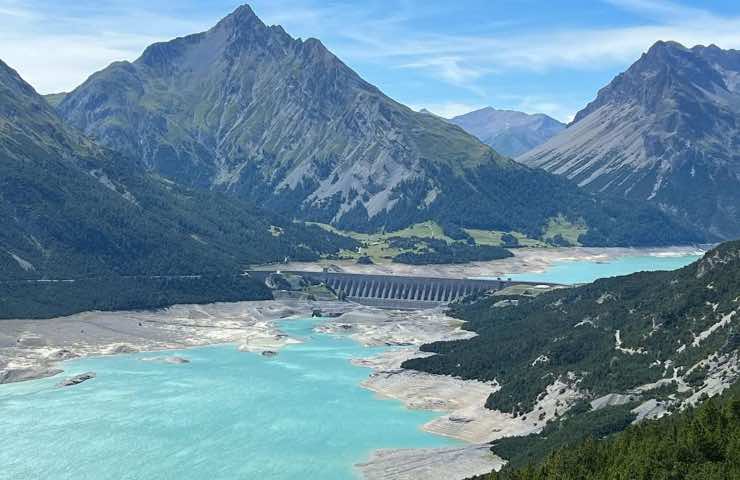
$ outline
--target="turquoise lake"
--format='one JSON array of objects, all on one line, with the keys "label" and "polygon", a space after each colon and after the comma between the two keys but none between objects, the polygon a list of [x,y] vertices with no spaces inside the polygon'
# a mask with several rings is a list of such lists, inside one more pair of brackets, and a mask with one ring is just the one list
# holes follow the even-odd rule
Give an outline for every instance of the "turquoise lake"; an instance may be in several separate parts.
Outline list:
[{"label": "turquoise lake", "polygon": [[641,271],[674,270],[687,265],[699,259],[700,255],[663,256],[647,255],[636,255],[632,256],[625,256],[603,261],[592,261],[584,260],[556,262],[543,272],[533,273],[507,274],[501,277],[515,280],[566,284],[587,283],[600,278],[619,276]]},{"label": "turquoise lake", "polygon": [[[312,332],[319,319],[281,321],[281,330],[306,342],[289,346],[274,358],[239,351],[232,345],[163,352],[82,359],[64,363],[65,373],[53,378],[0,386],[0,480],[70,479],[171,479],[176,480],[265,479],[335,480],[357,478],[354,465],[365,460],[377,448],[416,448],[454,446],[459,442],[423,432],[419,427],[439,414],[406,409],[400,402],[381,399],[359,386],[370,370],[352,365],[349,359],[381,352],[382,348],[365,348],[346,338]],[[631,256],[604,262],[578,261],[559,262],[543,273],[510,275],[516,279],[573,284],[643,270],[668,270],[683,267],[699,256]],[[73,387],[55,388],[61,379],[88,371],[95,371],[98,377]],[[179,365],[142,361],[144,357],[185,356],[192,363]]]},{"label": "turquoise lake", "polygon": [[[152,479],[205,480],[228,479],[347,479],[359,476],[352,466],[367,459],[374,448],[440,447],[460,444],[456,441],[423,432],[419,427],[436,416],[431,412],[407,410],[400,401],[382,400],[358,385],[370,371],[350,364],[350,358],[370,355],[382,349],[365,348],[348,339],[311,332],[317,320],[289,320],[281,323],[281,329],[292,336],[305,339],[306,343],[286,347],[278,356],[270,358],[238,351],[234,346],[217,346],[184,350],[94,358],[65,362],[65,373],[54,378],[0,386],[0,478],[18,480],[49,479]],[[67,389],[54,387],[62,378],[92,370],[98,377]],[[180,365],[141,361],[142,357],[179,354],[192,362]]]}]

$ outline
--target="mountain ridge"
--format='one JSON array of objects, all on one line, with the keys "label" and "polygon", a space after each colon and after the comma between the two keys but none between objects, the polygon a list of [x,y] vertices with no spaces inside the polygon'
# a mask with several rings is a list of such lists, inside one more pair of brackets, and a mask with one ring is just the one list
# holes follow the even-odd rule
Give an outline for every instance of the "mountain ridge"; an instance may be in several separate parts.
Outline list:
[{"label": "mountain ridge", "polygon": [[740,72],[740,51],[722,50],[716,46],[687,48],[675,42],[657,42],[628,69],[600,90],[596,98],[575,116],[574,122],[563,132],[517,159],[525,164],[565,176],[590,191],[648,202],[677,217],[702,229],[715,239],[740,238],[740,157],[737,153],[740,121],[740,91],[736,80]]},{"label": "mountain ridge", "polygon": [[268,209],[296,218],[363,232],[396,230],[432,219],[454,232],[462,227],[522,231],[538,239],[552,220],[563,217],[574,224],[587,223],[586,244],[686,243],[702,238],[648,208],[598,199],[557,178],[525,167],[504,157],[454,125],[433,116],[418,113],[384,95],[314,39],[293,39],[280,27],[264,25],[248,6],[242,6],[208,31],[152,45],[134,63],[118,62],[95,74],[63,99],[58,108],[64,118],[100,143],[143,161],[148,170],[189,186],[217,190],[264,205]]},{"label": "mountain ridge", "polygon": [[[48,103],[10,67],[0,60],[0,212],[6,221],[0,235],[0,260],[2,280],[82,278],[99,275],[186,275],[237,272],[247,263],[279,260],[287,256],[319,257],[317,252],[339,251],[339,244],[353,245],[352,241],[315,228],[305,228],[261,211],[252,205],[212,193],[189,190],[165,180],[143,174],[137,162],[97,145],[64,123]],[[286,236],[276,238],[271,231],[274,221]]]}]

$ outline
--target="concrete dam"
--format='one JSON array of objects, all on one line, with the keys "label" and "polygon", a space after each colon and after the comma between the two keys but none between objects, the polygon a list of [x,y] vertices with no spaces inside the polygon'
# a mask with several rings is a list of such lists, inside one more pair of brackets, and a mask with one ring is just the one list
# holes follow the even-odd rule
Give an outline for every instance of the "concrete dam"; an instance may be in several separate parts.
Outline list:
[{"label": "concrete dam", "polygon": [[484,291],[499,290],[514,285],[526,285],[534,287],[542,283],[514,281],[502,279],[491,280],[487,279],[466,279],[404,276],[359,274],[335,272],[275,271],[249,271],[249,275],[264,282],[270,274],[278,273],[299,276],[317,283],[323,283],[333,290],[340,298],[366,305],[388,308],[407,308],[411,309],[430,308],[446,304],[469,295]]}]

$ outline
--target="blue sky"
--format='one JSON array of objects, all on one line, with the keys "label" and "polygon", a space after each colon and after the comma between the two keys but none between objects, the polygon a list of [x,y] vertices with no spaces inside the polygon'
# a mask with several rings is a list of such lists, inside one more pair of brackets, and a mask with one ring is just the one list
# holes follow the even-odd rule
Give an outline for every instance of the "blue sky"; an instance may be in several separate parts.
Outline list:
[{"label": "blue sky", "polygon": [[[615,75],[626,68],[657,40],[677,40],[687,45],[715,43],[723,48],[740,48],[740,1],[610,0],[356,0],[352,1],[284,0],[256,0],[249,3],[266,24],[281,24],[293,37],[317,37],[352,68],[394,98],[417,109],[424,107],[447,117],[485,106],[547,113],[566,122]],[[89,75],[116,60],[134,60],[148,44],[207,29],[243,2],[219,0],[0,0],[0,58],[20,72],[40,93],[71,90]]]}]

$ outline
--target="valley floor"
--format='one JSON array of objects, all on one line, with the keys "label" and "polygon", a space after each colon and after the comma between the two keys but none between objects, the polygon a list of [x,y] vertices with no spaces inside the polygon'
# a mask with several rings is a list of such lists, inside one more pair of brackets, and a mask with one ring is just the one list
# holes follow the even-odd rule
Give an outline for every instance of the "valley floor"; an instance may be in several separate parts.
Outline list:
[{"label": "valley floor", "polygon": [[706,249],[692,246],[676,246],[674,247],[639,248],[606,248],[586,247],[540,248],[522,248],[510,249],[515,257],[485,262],[471,262],[463,264],[423,265],[411,265],[391,262],[389,258],[372,265],[359,264],[354,260],[323,260],[319,262],[291,262],[287,264],[258,266],[254,269],[271,270],[277,268],[287,271],[320,271],[325,268],[351,273],[436,277],[468,278],[475,277],[504,277],[509,274],[528,273],[541,273],[556,263],[566,261],[607,261],[626,256],[671,256],[702,255]]}]

